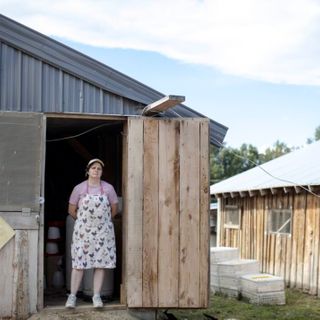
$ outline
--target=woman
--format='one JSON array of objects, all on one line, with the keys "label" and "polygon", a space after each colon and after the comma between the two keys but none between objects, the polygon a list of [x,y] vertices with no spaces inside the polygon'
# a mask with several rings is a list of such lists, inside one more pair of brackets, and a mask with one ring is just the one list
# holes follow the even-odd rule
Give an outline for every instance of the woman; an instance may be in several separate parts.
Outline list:
[{"label": "woman", "polygon": [[94,308],[102,308],[103,304],[100,296],[100,292],[103,284],[105,268],[116,268],[116,253],[114,229],[112,219],[117,214],[117,207],[118,199],[113,186],[106,182],[101,180],[104,163],[99,159],[91,159],[86,168],[86,173],[88,179],[77,185],[72,192],[69,201],[68,213],[76,220],[74,226],[71,248],[72,265],[70,293],[66,303],[66,308],[74,308],[76,304],[76,295],[82,280],[84,269],[89,269],[94,268],[93,285],[93,294],[92,300]]}]

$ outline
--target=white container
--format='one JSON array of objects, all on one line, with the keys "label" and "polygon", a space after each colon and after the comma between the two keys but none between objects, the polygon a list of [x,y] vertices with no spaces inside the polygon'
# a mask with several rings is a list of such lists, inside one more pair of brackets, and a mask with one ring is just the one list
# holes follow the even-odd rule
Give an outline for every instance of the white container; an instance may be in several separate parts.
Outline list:
[{"label": "white container", "polygon": [[242,290],[247,292],[250,293],[257,293],[270,292],[283,291],[285,290],[285,286],[284,279],[281,277],[269,274],[264,273],[260,273],[256,274],[249,274],[241,276],[241,284]]},{"label": "white container", "polygon": [[51,255],[53,254],[57,254],[59,253],[58,244],[54,242],[47,242],[46,247],[46,253]]},{"label": "white container", "polygon": [[219,263],[225,261],[237,259],[239,259],[239,250],[238,248],[228,247],[211,247],[210,250],[210,256],[211,264]]},{"label": "white container", "polygon": [[60,229],[58,227],[54,227],[52,226],[48,228],[48,239],[52,240],[59,239],[60,237]]},{"label": "white container", "polygon": [[[101,296],[106,297],[110,297],[113,295],[114,287],[114,269],[105,269],[105,273],[103,285],[101,289]],[[88,269],[84,271],[84,272],[82,284],[83,284],[83,294],[88,296],[92,296],[93,294],[93,269]]]},{"label": "white container", "polygon": [[225,276],[230,277],[239,277],[243,275],[248,274],[259,273],[259,263],[257,260],[249,259],[237,259],[235,260],[225,261],[211,265],[211,271],[214,276],[223,277]]},{"label": "white container", "polygon": [[64,285],[64,277],[62,271],[58,270],[54,272],[52,280],[52,284],[54,288],[62,288]]}]

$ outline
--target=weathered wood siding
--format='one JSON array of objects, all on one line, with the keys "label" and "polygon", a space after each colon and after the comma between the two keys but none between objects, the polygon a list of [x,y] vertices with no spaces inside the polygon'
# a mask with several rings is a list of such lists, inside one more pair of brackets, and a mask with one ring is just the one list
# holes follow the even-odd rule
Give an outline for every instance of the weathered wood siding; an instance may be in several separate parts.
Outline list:
[{"label": "weathered wood siding", "polygon": [[38,246],[38,241],[42,242],[42,225],[38,222],[43,221],[40,203],[41,176],[44,136],[43,115],[31,113],[1,112],[0,117],[0,172],[0,215],[15,231],[15,235],[0,251],[0,276],[1,297],[0,302],[0,318],[27,319],[31,313],[35,313],[38,307],[42,307],[43,245]]},{"label": "weathered wood siding", "polygon": [[128,124],[126,141],[127,147],[127,168],[123,171],[127,173],[125,195],[127,202],[125,209],[125,214],[127,221],[126,275],[127,295],[127,302],[129,307],[189,307],[194,308],[206,307],[208,303],[209,245],[209,195],[208,122],[203,119],[177,120],[141,119],[128,119]]},{"label": "weathered wood siding", "polygon": [[[320,198],[306,192],[298,193],[284,193],[274,194],[276,195],[269,194],[265,196],[225,198],[218,198],[221,203],[220,219],[220,237],[219,241],[221,246],[238,247],[242,258],[253,259],[257,259],[260,263],[260,271],[273,274],[284,277],[287,285],[291,287],[299,288],[308,293],[320,295],[320,282],[319,271],[320,263],[319,259],[320,219]],[[292,208],[291,235],[281,234],[267,234],[267,213],[269,209],[277,209],[280,208]],[[226,205],[236,205],[241,208],[241,222],[240,229],[229,229],[224,227]]]}]

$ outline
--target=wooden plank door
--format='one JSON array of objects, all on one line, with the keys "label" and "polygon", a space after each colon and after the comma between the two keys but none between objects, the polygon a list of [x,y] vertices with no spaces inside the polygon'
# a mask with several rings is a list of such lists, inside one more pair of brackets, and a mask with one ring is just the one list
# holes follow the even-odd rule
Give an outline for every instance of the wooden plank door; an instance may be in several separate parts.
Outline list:
[{"label": "wooden plank door", "polygon": [[209,152],[208,121],[204,119],[164,119],[136,118],[128,119],[125,143],[125,163],[124,177],[126,184],[124,191],[125,204],[124,209],[126,228],[126,247],[125,276],[127,303],[129,307],[158,308],[203,308],[208,306],[209,282]]},{"label": "wooden plank door", "polygon": [[42,114],[9,112],[2,112],[0,116],[0,215],[15,231],[15,235],[0,251],[0,270],[7,270],[0,274],[0,287],[5,289],[5,293],[0,300],[0,317],[10,317],[22,319],[27,318],[29,314],[37,311],[37,307],[42,306],[42,295],[39,291],[42,287],[42,279],[43,275],[41,254],[38,249],[38,242],[41,237],[40,222],[42,218],[40,200],[41,193],[42,159],[44,140],[44,122]]}]

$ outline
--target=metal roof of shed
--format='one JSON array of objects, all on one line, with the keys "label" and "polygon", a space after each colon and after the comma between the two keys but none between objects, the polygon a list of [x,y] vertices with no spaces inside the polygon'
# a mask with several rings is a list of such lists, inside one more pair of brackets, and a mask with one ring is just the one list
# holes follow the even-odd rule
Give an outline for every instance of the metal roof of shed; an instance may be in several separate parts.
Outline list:
[{"label": "metal roof of shed", "polygon": [[291,152],[254,168],[248,170],[215,184],[211,185],[210,190],[210,194],[217,195],[227,193],[251,191],[276,188],[300,186],[315,186],[320,185],[320,141],[318,141],[299,149]]},{"label": "metal roof of shed", "polygon": [[[2,72],[0,84],[1,95],[0,106],[1,111],[63,112],[99,113],[104,114],[139,115],[145,106],[165,96],[165,95],[99,62],[57,41],[10,19],[0,14],[0,36],[1,68]],[[184,105],[180,104],[159,115],[163,117],[200,117],[207,118],[207,117]],[[228,128],[210,118],[210,142],[217,146],[221,146]],[[111,108],[109,101],[113,102]]]}]

